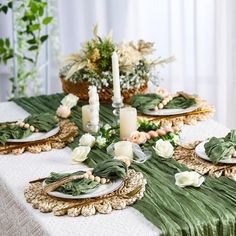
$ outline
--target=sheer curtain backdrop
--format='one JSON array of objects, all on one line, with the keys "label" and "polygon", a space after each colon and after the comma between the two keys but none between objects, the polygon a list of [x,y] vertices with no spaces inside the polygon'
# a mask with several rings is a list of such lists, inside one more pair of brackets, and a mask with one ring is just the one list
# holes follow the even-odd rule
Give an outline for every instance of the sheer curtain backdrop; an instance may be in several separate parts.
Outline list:
[{"label": "sheer curtain backdrop", "polygon": [[[163,79],[161,86],[167,87],[170,91],[183,90],[192,93],[197,93],[216,106],[216,119],[220,122],[230,127],[236,127],[236,95],[235,91],[236,87],[235,69],[236,63],[236,0],[72,0],[68,1],[64,0],[49,0],[49,2],[54,1],[57,7],[57,15],[60,44],[60,58],[79,49],[82,42],[92,37],[92,28],[97,22],[99,25],[99,31],[101,35],[106,35],[112,28],[114,41],[129,40],[137,41],[140,38],[149,41],[155,42],[157,50],[154,56],[167,57],[174,54],[177,60],[162,70],[160,74]],[[55,92],[60,90],[60,83],[57,76],[58,67],[55,62],[51,67],[51,81],[50,92]],[[4,82],[1,74],[0,88]],[[0,34],[3,29],[0,21]],[[50,42],[53,45],[55,38]]]}]

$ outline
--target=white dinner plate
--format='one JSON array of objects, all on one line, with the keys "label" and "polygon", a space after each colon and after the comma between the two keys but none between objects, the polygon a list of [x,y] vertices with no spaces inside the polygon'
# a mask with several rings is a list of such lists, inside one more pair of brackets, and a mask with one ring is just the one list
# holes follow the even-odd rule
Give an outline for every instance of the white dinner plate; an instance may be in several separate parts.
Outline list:
[{"label": "white dinner plate", "polygon": [[147,115],[158,116],[164,116],[175,115],[184,114],[190,112],[191,112],[197,109],[199,107],[196,105],[194,105],[190,107],[185,109],[162,109],[155,111],[157,110],[150,110],[143,113]]},{"label": "white dinner plate", "polygon": [[[201,158],[208,161],[212,162],[210,158],[209,158],[205,152],[204,144],[208,141],[204,141],[206,142],[203,142],[198,145],[197,146],[195,149],[196,154]],[[223,159],[218,162],[218,163],[231,164],[236,164],[236,158],[232,158],[225,160]]]},{"label": "white dinner plate", "polygon": [[42,132],[34,133],[29,136],[25,138],[19,139],[8,139],[7,142],[17,143],[22,142],[30,142],[37,141],[41,140],[46,139],[55,135],[60,131],[60,127],[58,125],[57,127],[48,132]]},{"label": "white dinner plate", "polygon": [[[113,192],[122,186],[123,182],[123,179],[117,179],[119,180],[114,180],[111,182],[106,184],[100,185],[97,189],[92,192],[75,196],[59,192],[55,191],[51,192],[48,193],[48,195],[59,198],[70,199],[79,199],[92,198],[102,196],[110,193]],[[45,180],[43,183],[43,189],[46,185]],[[73,170],[72,172],[75,172],[75,170]],[[71,173],[69,172],[67,172],[65,173]]]}]

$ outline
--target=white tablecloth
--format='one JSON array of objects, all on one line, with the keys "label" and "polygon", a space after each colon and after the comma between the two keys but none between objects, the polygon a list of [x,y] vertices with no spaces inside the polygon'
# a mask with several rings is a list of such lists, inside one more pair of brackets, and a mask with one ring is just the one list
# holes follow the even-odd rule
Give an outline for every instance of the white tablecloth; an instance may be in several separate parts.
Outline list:
[{"label": "white tablecloth", "polygon": [[[35,235],[75,236],[76,235],[84,236],[121,235],[134,235],[138,236],[155,235],[160,235],[160,230],[148,221],[136,210],[131,207],[120,211],[114,211],[108,215],[103,215],[99,214],[91,217],[70,217],[66,216],[60,217],[56,217],[51,214],[44,214],[32,208],[30,204],[26,203],[23,193],[24,189],[29,181],[37,178],[46,176],[53,171],[66,171],[69,169],[76,169],[79,167],[70,164],[70,157],[71,151],[68,147],[60,150],[54,150],[37,154],[25,153],[19,156],[11,155],[0,155],[0,236],[5,236],[22,235],[22,236]],[[212,120],[198,123],[198,126],[185,126],[181,135],[181,141],[187,142],[204,139],[213,135],[218,136],[225,135],[228,129]],[[21,119],[28,115],[25,111],[11,102],[7,103],[0,103],[0,123],[6,121],[6,118],[13,120]]]}]

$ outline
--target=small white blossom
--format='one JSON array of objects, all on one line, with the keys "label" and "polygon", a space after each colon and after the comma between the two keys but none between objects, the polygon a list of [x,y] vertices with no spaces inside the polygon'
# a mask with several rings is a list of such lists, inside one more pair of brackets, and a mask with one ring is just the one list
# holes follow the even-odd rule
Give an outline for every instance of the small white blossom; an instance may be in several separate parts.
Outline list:
[{"label": "small white blossom", "polygon": [[97,143],[99,147],[104,147],[105,146],[107,141],[106,138],[102,137],[103,136],[98,136],[96,140]]}]

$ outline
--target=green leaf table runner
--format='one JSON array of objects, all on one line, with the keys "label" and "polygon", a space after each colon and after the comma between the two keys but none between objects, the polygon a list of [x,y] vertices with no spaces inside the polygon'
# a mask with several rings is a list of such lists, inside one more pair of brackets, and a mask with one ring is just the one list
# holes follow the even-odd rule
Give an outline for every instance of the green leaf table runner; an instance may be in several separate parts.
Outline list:
[{"label": "green leaf table runner", "polygon": [[[162,230],[163,235],[190,235],[213,236],[236,235],[236,182],[226,177],[215,178],[211,177],[207,177],[204,183],[200,188],[188,187],[183,189],[176,186],[175,183],[174,174],[180,171],[188,170],[188,168],[172,159],[159,159],[154,152],[152,158],[145,162],[145,164],[133,164],[132,166],[135,170],[140,171],[144,174],[148,182],[144,198],[136,202],[133,207],[139,211],[152,223]],[[31,114],[35,114],[43,112],[55,112],[64,94],[56,94],[54,95],[15,99],[15,102]],[[97,148],[91,151],[85,164],[91,167],[109,157],[105,151]],[[112,114],[112,108],[108,105],[101,105],[100,116],[102,122],[107,123],[113,123],[115,118]],[[73,110],[71,119],[77,124],[80,130],[82,130],[81,113],[81,107],[77,105]]]}]

